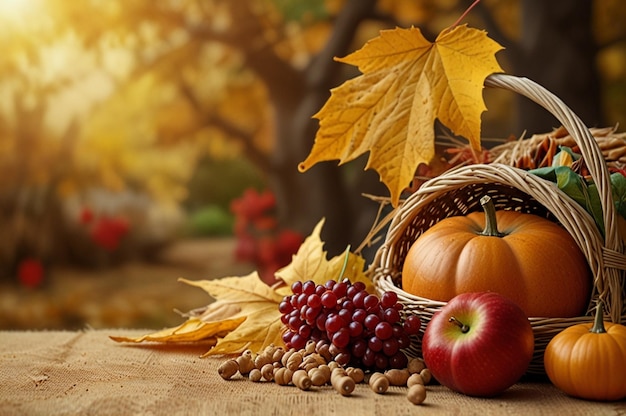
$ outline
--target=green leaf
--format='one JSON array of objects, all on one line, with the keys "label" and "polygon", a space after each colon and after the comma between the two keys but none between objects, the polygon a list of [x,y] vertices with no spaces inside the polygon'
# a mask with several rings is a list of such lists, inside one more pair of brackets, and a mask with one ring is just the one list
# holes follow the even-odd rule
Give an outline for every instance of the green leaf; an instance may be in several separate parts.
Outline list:
[{"label": "green leaf", "polygon": [[602,235],[604,235],[604,227],[603,212],[601,204],[600,198],[597,187],[594,183],[590,183],[588,189],[589,201],[585,207],[587,211],[591,214],[595,221]]},{"label": "green leaf", "polygon": [[612,189],[614,200],[615,206],[617,211],[621,216],[626,218],[626,177],[620,173],[613,173],[610,178],[611,179]]}]

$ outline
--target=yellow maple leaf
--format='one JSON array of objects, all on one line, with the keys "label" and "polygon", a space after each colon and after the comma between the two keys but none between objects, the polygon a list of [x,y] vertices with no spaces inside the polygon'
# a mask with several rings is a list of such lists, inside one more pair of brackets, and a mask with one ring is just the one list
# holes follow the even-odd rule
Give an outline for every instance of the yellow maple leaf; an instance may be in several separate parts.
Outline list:
[{"label": "yellow maple leaf", "polygon": [[291,294],[290,285],[296,281],[311,280],[322,285],[329,280],[337,281],[343,278],[348,278],[351,283],[361,281],[366,284],[366,290],[371,293],[375,292],[372,281],[365,275],[365,261],[363,257],[347,251],[342,255],[327,259],[327,253],[324,249],[324,242],[320,239],[321,230],[325,220],[321,220],[316,226],[311,234],[303,243],[289,265],[276,272],[276,276],[287,285],[276,289],[278,293],[285,295]]},{"label": "yellow maple leaf", "polygon": [[359,67],[363,75],[347,81],[331,91],[331,96],[315,117],[319,119],[319,128],[311,153],[298,167],[302,173],[320,161],[336,160],[345,163],[365,153],[370,152],[366,169],[375,169],[390,191],[392,203],[397,206],[402,190],[409,185],[419,164],[430,162],[434,155],[434,121],[438,119],[456,134],[467,138],[474,149],[480,149],[480,117],[485,108],[482,93],[485,78],[493,73],[502,71],[495,58],[495,53],[502,48],[484,32],[463,25],[442,32],[434,42],[427,41],[417,28],[385,30],[378,37],[367,42],[363,48],[343,58],[336,60]]}]

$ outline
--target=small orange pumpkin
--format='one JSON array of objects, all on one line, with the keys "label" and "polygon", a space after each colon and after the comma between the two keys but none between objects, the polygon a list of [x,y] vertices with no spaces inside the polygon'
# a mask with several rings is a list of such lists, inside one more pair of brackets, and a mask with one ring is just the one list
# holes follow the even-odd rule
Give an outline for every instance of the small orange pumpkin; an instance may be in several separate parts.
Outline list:
[{"label": "small orange pumpkin", "polygon": [[423,298],[446,302],[461,293],[491,291],[497,292],[509,298],[519,305],[529,317],[570,317],[583,315],[590,301],[591,279],[586,259],[574,240],[564,228],[542,217],[513,211],[496,211],[490,197],[486,196],[481,200],[485,213],[475,212],[465,216],[450,217],[440,221],[420,235],[407,252],[402,269],[402,287],[404,291]]},{"label": "small orange pumpkin", "polygon": [[606,401],[619,400],[626,397],[626,326],[603,321],[602,303],[598,302],[594,323],[572,325],[556,335],[548,344],[544,353],[544,367],[549,378],[555,386],[569,395],[585,399]]}]

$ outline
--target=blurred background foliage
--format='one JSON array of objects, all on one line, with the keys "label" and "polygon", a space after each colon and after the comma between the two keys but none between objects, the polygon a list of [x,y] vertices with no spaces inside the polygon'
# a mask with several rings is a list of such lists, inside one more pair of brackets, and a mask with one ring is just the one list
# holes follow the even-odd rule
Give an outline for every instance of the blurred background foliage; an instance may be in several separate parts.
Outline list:
[{"label": "blurred background foliage", "polygon": [[[269,189],[275,194],[277,223],[306,236],[321,217],[328,217],[324,236],[331,254],[339,254],[347,244],[359,245],[373,221],[379,204],[363,198],[362,193],[388,195],[373,172],[360,173],[365,161],[360,160],[340,169],[327,163],[301,175],[296,168],[311,148],[317,123],[311,118],[326,100],[330,89],[358,72],[331,59],[354,51],[387,27],[418,25],[429,39],[454,22],[472,2],[461,0],[105,0],[1,0],[0,5],[0,229],[0,278],[14,279],[22,261],[35,258],[45,266],[61,263],[98,267],[136,257],[148,257],[179,238],[213,235],[232,235],[234,220],[229,204],[248,188]],[[626,4],[621,0],[485,0],[466,19],[470,25],[484,29],[507,48],[497,56],[508,73],[529,76],[561,96],[589,125],[616,125],[626,118]],[[488,92],[484,136],[498,139],[548,131],[557,125],[554,120],[540,116],[508,94]]]}]

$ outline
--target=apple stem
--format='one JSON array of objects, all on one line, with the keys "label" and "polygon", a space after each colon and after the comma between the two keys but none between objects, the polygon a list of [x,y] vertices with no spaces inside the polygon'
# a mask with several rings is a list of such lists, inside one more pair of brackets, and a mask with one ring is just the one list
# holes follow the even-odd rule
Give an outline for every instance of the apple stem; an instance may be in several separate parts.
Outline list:
[{"label": "apple stem", "polygon": [[492,200],[490,196],[486,195],[479,199],[485,213],[485,228],[480,234],[486,236],[503,237],[505,234],[498,231],[496,212],[496,210]]},{"label": "apple stem", "polygon": [[454,316],[449,318],[449,322],[450,322],[456,325],[460,328],[462,333],[466,333],[469,331],[470,327],[461,322],[456,318]]}]

